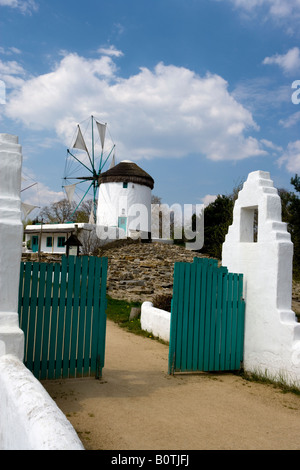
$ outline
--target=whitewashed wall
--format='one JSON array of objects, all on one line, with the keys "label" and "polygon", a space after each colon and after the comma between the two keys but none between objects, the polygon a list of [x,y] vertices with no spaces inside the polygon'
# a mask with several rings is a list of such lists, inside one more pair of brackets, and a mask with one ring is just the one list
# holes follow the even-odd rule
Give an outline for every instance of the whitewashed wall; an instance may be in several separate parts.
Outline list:
[{"label": "whitewashed wall", "polygon": [[75,431],[43,387],[23,364],[24,344],[24,334],[19,327],[18,308],[18,301],[19,279],[22,244],[21,202],[20,198],[22,155],[17,136],[5,134],[0,134],[0,450],[41,450],[84,449]]},{"label": "whitewashed wall", "polygon": [[[284,379],[286,382],[300,386],[300,325],[296,320],[295,313],[291,310],[292,288],[292,268],[293,246],[286,225],[281,218],[281,201],[268,172],[258,171],[249,174],[247,180],[239,194],[234,207],[233,220],[223,245],[222,256],[222,264],[228,268],[230,272],[244,273],[244,296],[246,305],[245,318],[244,364],[245,370],[265,374],[272,378],[279,380]],[[253,215],[256,208],[258,209],[258,235],[257,242],[253,242]]]},{"label": "whitewashed wall", "polygon": [[141,328],[146,331],[163,340],[169,342],[170,334],[170,312],[161,309],[155,308],[151,302],[143,302],[141,309]]},{"label": "whitewashed wall", "polygon": [[16,356],[6,355],[0,358],[0,450],[83,450],[83,446],[71,424],[48,394],[41,384]]},{"label": "whitewashed wall", "polygon": [[111,183],[105,183],[101,184],[99,190],[97,214],[97,226],[118,227],[118,217],[127,217],[127,227],[126,236],[130,236],[130,230],[135,231],[138,223],[141,231],[146,233],[151,232],[151,190],[149,187],[135,183],[128,182],[128,188],[123,188],[123,182],[113,182]]},{"label": "whitewashed wall", "polygon": [[19,278],[22,243],[23,228],[21,218],[21,202],[20,198],[22,157],[21,150],[17,136],[6,134],[0,134],[0,356],[7,354],[14,354],[22,360],[24,347],[24,336],[19,327],[18,310],[18,300]]}]

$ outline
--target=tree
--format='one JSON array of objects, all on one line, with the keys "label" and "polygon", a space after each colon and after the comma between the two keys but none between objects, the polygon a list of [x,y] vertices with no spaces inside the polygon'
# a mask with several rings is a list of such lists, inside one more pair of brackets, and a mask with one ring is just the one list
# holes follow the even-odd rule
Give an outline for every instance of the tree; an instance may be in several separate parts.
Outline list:
[{"label": "tree", "polygon": [[[201,251],[215,258],[221,259],[222,245],[225,240],[225,237],[228,231],[228,227],[232,222],[234,202],[234,195],[227,196],[223,195],[218,195],[215,201],[209,204],[204,210],[204,244]],[[192,220],[192,227],[195,231],[196,216],[194,213]]]},{"label": "tree", "polygon": [[[293,275],[295,279],[300,279],[300,199],[298,195],[293,192],[289,192],[285,190],[281,189],[279,192],[281,198],[282,204],[282,220],[287,223],[287,228],[291,235],[291,239],[294,245],[293,266]],[[291,183],[294,187],[297,193],[300,193],[300,178],[296,173],[295,177],[291,177]]]},{"label": "tree", "polygon": [[94,202],[92,199],[88,199],[90,200],[84,201],[82,203],[74,215],[75,217],[75,222],[82,223],[87,223],[89,222],[91,213],[94,207]]},{"label": "tree", "polygon": [[71,220],[72,214],[76,208],[75,203],[70,204],[67,199],[63,199],[63,200],[56,202],[42,208],[40,212],[40,216],[44,223],[64,223]]},{"label": "tree", "polygon": [[[63,200],[56,202],[44,207],[41,209],[39,219],[43,219],[43,223],[65,223],[71,221],[81,223],[89,223],[90,214],[92,209],[93,201],[91,200],[84,201],[77,210],[76,209],[77,205],[74,201],[70,204],[67,199],[63,199]],[[74,213],[75,210],[77,211]]]}]

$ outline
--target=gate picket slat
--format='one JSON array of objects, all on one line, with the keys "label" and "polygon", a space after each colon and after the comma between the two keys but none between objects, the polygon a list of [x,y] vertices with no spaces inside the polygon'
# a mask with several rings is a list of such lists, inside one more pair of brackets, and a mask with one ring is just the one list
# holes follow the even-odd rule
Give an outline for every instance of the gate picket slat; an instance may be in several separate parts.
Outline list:
[{"label": "gate picket slat", "polygon": [[76,365],[77,353],[78,331],[78,315],[79,307],[80,289],[81,267],[81,257],[76,257],[76,260],[74,268],[75,271],[74,276],[73,304],[72,321],[71,335],[70,354],[70,364],[69,377],[76,377]]},{"label": "gate picket slat", "polygon": [[40,378],[44,380],[47,376],[48,360],[48,356],[50,336],[50,326],[51,304],[52,279],[53,271],[53,263],[47,264],[46,268],[45,291],[44,316],[43,333],[42,338],[41,365]]},{"label": "gate picket slat", "polygon": [[44,303],[45,291],[45,285],[46,265],[42,262],[39,267],[40,267],[39,271],[38,292],[37,317],[36,315],[36,330],[35,334],[36,334],[35,342],[34,361],[33,372],[35,377],[39,377],[39,373],[41,365],[42,338],[43,338]]},{"label": "gate picket slat", "polygon": [[25,336],[24,341],[24,357],[26,362],[27,354],[27,344],[29,321],[30,295],[31,273],[32,265],[31,263],[21,263],[20,284],[20,288],[22,285],[22,289],[19,289],[20,293],[19,294],[19,312],[22,312],[22,315],[20,315],[20,326],[23,331]]},{"label": "gate picket slat", "polygon": [[200,309],[199,333],[198,356],[198,366],[199,370],[203,370],[204,366],[204,354],[205,332],[205,314],[206,304],[207,282],[207,273],[208,263],[204,260],[202,268],[201,288]]},{"label": "gate picket slat", "polygon": [[219,270],[217,276],[217,303],[216,307],[217,311],[216,316],[216,351],[214,365],[214,370],[219,372],[220,368],[221,343],[222,319],[222,308],[223,286],[223,280],[224,274],[222,270]]},{"label": "gate picket slat", "polygon": [[211,307],[210,315],[211,319],[210,330],[209,361],[208,370],[213,371],[215,362],[215,357],[217,353],[216,349],[216,331],[217,317],[216,319],[217,312],[217,308],[216,304],[217,300],[217,269],[213,267],[212,272],[212,284]]},{"label": "gate picket slat", "polygon": [[225,370],[229,370],[230,368],[230,352],[231,338],[232,316],[232,310],[233,288],[233,274],[229,272],[228,277],[228,295],[227,302],[226,331],[226,340],[225,361]]},{"label": "gate picket slat", "polygon": [[182,350],[182,340],[183,318],[184,294],[184,284],[185,280],[184,263],[178,263],[179,286],[178,299],[178,304],[177,327],[177,331],[181,332],[176,337],[176,351],[178,352],[175,356],[175,369],[181,370],[182,360],[181,362]]},{"label": "gate picket slat", "polygon": [[50,338],[49,352],[48,375],[48,379],[53,379],[55,376],[56,352],[57,329],[58,319],[58,295],[55,294],[59,291],[60,271],[61,273],[60,265],[57,263],[54,264],[53,278],[52,301],[51,317]]},{"label": "gate picket slat", "polygon": [[84,375],[88,375],[89,371],[90,363],[90,353],[91,341],[90,343],[91,335],[91,329],[92,321],[91,323],[92,306],[94,286],[95,272],[95,258],[91,257],[89,260],[89,264],[88,287],[88,293],[86,315],[86,319],[85,342],[84,365]]},{"label": "gate picket slat", "polygon": [[[29,321],[28,332],[27,349],[26,360],[25,364],[31,371],[33,368],[34,350],[35,334],[36,318],[37,296],[38,283],[39,267],[38,263],[32,263],[31,285],[30,304]],[[30,279],[28,284],[28,288],[30,291]],[[25,285],[24,288],[27,286]]]},{"label": "gate picket slat", "polygon": [[173,283],[173,296],[171,306],[170,336],[169,350],[168,365],[168,373],[173,375],[175,368],[175,355],[177,339],[178,323],[178,306],[179,298],[178,300],[180,285],[180,272],[179,263],[175,262],[174,266]]},{"label": "gate picket slat", "polygon": [[209,364],[210,342],[210,329],[211,319],[212,287],[212,270],[210,266],[208,266],[207,273],[207,290],[206,297],[205,316],[205,320],[204,343],[204,361],[203,370],[208,372],[209,368]]},{"label": "gate picket slat", "polygon": [[73,297],[74,289],[74,277],[75,261],[73,256],[68,256],[68,268],[67,291],[66,306],[65,321],[64,338],[63,361],[63,376],[68,376],[69,370],[70,345],[71,339],[72,312]]},{"label": "gate picket slat", "polygon": [[64,338],[65,319],[66,299],[66,284],[68,272],[67,258],[63,257],[61,263],[60,291],[59,292],[59,314],[58,319],[57,342],[56,364],[55,371],[55,378],[59,378],[62,377],[63,350]]},{"label": "gate picket slat", "polygon": [[220,370],[225,370],[225,364],[226,356],[225,358],[226,346],[226,337],[227,317],[227,313],[228,291],[228,275],[224,275],[223,280],[222,286],[223,288],[222,309],[221,330],[221,336],[220,357]]},{"label": "gate picket slat", "polygon": [[187,264],[184,264],[185,281],[184,284],[184,299],[183,310],[182,315],[183,313],[182,334],[182,357],[181,370],[187,370],[187,364],[188,342],[188,331],[189,309],[189,294],[190,278],[190,274],[191,266]]},{"label": "gate picket slat", "polygon": [[[105,360],[105,349],[106,327],[106,305],[107,307],[106,290],[107,276],[108,258],[100,258],[99,264],[101,265],[101,275],[100,279],[101,283],[100,290],[100,311],[98,317],[99,319],[98,324],[99,322],[98,330],[99,332],[98,337],[98,341],[95,337],[94,341],[95,345],[97,342],[97,349],[92,356],[96,358],[96,378],[100,378],[102,375],[102,370],[104,366]],[[93,373],[93,370],[90,372]]]},{"label": "gate picket slat", "polygon": [[97,353],[98,347],[97,342],[100,332],[99,327],[101,323],[101,319],[99,317],[100,306],[100,302],[101,294],[100,295],[101,287],[101,269],[102,267],[101,258],[97,258],[95,261],[95,273],[94,286],[93,299],[94,303],[93,312],[92,324],[91,341],[91,359],[90,368],[91,374],[96,373],[97,361]]},{"label": "gate picket slat", "polygon": [[85,327],[86,305],[86,297],[87,291],[86,280],[88,276],[88,257],[84,256],[82,259],[82,268],[81,281],[80,302],[79,309],[80,311],[78,333],[78,341],[77,364],[77,376],[83,376],[83,369],[84,347],[84,335]]},{"label": "gate picket slat", "polygon": [[237,333],[238,305],[238,274],[233,274],[233,287],[232,310],[232,317],[231,334],[231,338],[230,361],[230,369],[235,369],[237,360],[236,355],[236,343],[237,339],[236,335]]},{"label": "gate picket slat", "polygon": [[195,300],[196,278],[196,264],[194,263],[190,265],[190,283],[189,296],[188,303],[189,301],[188,310],[188,315],[187,336],[187,370],[193,370],[193,342],[195,322]]},{"label": "gate picket slat", "polygon": [[193,351],[192,366],[192,370],[195,371],[198,369],[199,352],[198,349],[199,340],[200,318],[200,299],[201,299],[200,295],[201,289],[200,290],[201,284],[202,264],[198,263],[195,263],[196,272],[195,289],[195,314],[193,342]]}]

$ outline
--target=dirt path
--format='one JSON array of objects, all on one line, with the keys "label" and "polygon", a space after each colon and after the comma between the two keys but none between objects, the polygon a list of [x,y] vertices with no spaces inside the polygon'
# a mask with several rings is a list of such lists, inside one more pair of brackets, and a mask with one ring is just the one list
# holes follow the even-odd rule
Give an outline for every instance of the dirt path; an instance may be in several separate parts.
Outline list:
[{"label": "dirt path", "polygon": [[251,383],[231,374],[183,374],[172,376],[167,375],[168,347],[155,341],[126,332],[108,320],[107,331],[106,361],[102,380],[96,380],[92,378],[51,381],[42,382],[45,387],[77,431],[86,449],[133,450],[170,450],[251,449],[300,449],[300,397],[289,393],[285,394],[269,385]]}]

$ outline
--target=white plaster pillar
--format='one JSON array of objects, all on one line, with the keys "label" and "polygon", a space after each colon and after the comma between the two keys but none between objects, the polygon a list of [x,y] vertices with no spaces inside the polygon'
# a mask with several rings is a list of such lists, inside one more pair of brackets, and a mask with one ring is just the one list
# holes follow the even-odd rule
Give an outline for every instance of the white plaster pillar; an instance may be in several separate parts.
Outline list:
[{"label": "white plaster pillar", "polygon": [[18,137],[13,135],[5,134],[0,134],[0,356],[11,354],[16,356],[23,361],[24,347],[24,335],[22,331],[19,327],[18,308],[18,301],[19,279],[22,244],[23,227],[21,217],[21,202],[20,197],[22,156],[21,147],[18,143]]},{"label": "white plaster pillar", "polygon": [[[292,288],[292,269],[293,247],[286,225],[281,218],[281,200],[268,172],[257,171],[249,174],[235,203],[233,214],[233,222],[229,229],[224,242],[222,252],[222,264],[227,267],[229,272],[244,273],[244,296],[246,305],[245,318],[244,367],[248,371],[266,373],[272,378],[283,378],[289,383],[295,384],[300,387],[300,324],[296,322],[295,313],[291,310]],[[253,215],[256,208],[258,212],[258,226],[257,243],[253,237]]]}]

